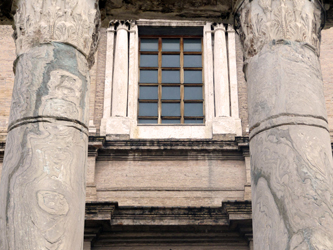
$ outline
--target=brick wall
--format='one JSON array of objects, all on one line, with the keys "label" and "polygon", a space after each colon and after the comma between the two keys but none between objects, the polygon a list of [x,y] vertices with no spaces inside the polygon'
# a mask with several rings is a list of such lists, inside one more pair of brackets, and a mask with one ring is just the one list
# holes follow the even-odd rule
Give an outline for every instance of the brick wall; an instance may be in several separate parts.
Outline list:
[{"label": "brick wall", "polygon": [[248,136],[248,117],[247,96],[247,84],[244,77],[243,68],[243,54],[242,47],[239,36],[237,34],[236,37],[236,53],[237,71],[238,89],[239,109],[239,113],[242,123],[242,132],[243,136]]},{"label": "brick wall", "polygon": [[106,54],[107,36],[106,29],[102,27],[98,51],[96,57],[97,55],[97,59],[96,66],[97,64],[96,75],[96,91],[94,107],[94,122],[97,129],[97,133],[99,133],[100,126],[102,117],[103,117],[104,97],[105,72]]}]

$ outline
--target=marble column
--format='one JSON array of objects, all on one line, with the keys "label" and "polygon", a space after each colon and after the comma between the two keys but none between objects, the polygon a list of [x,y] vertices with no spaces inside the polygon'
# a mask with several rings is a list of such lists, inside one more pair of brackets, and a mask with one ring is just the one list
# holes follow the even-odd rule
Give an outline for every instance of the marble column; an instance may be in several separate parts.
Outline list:
[{"label": "marble column", "polygon": [[244,51],[244,70],[248,85],[248,106],[249,112],[252,197],[254,240],[254,250],[276,250],[295,249],[300,250],[333,249],[333,182],[332,153],[328,128],[319,56],[321,22],[323,17],[321,3],[315,0],[246,0],[237,7],[237,16],[240,35]]},{"label": "marble column", "polygon": [[18,0],[14,2],[15,13],[15,37],[17,58],[14,64],[15,72],[15,80],[2,175],[0,186],[0,249],[9,250],[69,249],[78,250],[83,249],[84,212],[85,204],[85,178],[88,143],[89,97],[89,85],[90,81],[89,70],[93,63],[93,56],[97,46],[100,21],[98,6],[98,1],[94,0]]}]

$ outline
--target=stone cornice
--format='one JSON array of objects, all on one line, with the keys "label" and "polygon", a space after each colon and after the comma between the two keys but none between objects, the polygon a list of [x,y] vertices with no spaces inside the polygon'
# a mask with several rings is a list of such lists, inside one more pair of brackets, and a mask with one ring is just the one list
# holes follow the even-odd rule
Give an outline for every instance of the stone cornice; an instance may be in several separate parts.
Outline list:
[{"label": "stone cornice", "polygon": [[14,38],[16,41],[16,51],[18,56],[25,53],[33,47],[46,43],[55,42],[67,43],[73,46],[86,56],[90,65],[93,65],[93,55],[96,51],[99,37],[100,18],[100,14],[97,0],[89,0],[81,1],[75,0],[67,1],[63,0],[59,1],[49,0],[26,0],[24,1],[16,1],[15,7],[16,11],[14,18]]},{"label": "stone cornice", "polygon": [[264,45],[271,43],[273,40],[273,44],[282,43],[288,41],[295,42],[299,42],[310,48],[319,55],[320,49],[320,34],[323,24],[323,9],[320,1],[296,0],[254,0],[252,1],[246,0],[244,1],[239,1],[235,9],[236,12],[235,17],[243,47],[245,59],[251,58],[260,52]]}]

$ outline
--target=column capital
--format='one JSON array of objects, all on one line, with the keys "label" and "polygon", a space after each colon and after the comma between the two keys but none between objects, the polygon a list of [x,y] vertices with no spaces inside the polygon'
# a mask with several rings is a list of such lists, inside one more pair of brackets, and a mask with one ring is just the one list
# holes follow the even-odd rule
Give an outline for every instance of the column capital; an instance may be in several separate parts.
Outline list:
[{"label": "column capital", "polygon": [[213,25],[214,31],[219,30],[223,30],[225,32],[226,31],[226,27],[225,24],[221,23],[214,23]]},{"label": "column capital", "polygon": [[273,43],[274,44],[280,43],[299,42],[313,50],[318,56],[320,52],[320,33],[324,22],[322,6],[318,0],[309,1],[305,0],[246,0],[237,2],[235,12],[236,25],[239,30],[240,37],[243,45],[245,59],[250,58],[259,53],[265,44]]},{"label": "column capital", "polygon": [[109,26],[112,30],[112,28],[115,30],[119,30],[123,29],[128,31],[132,25],[134,21],[132,20],[112,20],[109,22]]},{"label": "column capital", "polygon": [[52,0],[16,0],[13,5],[16,12],[14,18],[14,38],[16,42],[16,51],[18,56],[28,51],[32,48],[41,44],[57,42],[70,44],[86,56],[90,65],[93,65],[93,56],[96,51],[99,37],[100,19],[100,14],[97,0],[60,0],[56,1]]}]

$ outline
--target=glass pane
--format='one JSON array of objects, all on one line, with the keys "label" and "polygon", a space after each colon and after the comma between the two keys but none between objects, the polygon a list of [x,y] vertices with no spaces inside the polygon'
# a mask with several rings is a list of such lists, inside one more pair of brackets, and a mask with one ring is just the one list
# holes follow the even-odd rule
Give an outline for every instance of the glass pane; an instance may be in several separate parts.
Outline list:
[{"label": "glass pane", "polygon": [[162,83],[180,83],[180,71],[176,70],[162,70]]},{"label": "glass pane", "polygon": [[138,122],[140,124],[157,124],[158,120],[156,119],[139,119]]},{"label": "glass pane", "polygon": [[203,119],[198,119],[194,120],[190,119],[186,119],[185,118],[184,123],[188,124],[191,123],[203,123]]},{"label": "glass pane", "polygon": [[202,83],[202,72],[201,70],[199,71],[184,71],[184,83]]},{"label": "glass pane", "polygon": [[162,103],[162,116],[180,116],[180,103]]},{"label": "glass pane", "polygon": [[202,87],[185,87],[185,94],[184,99],[187,100],[199,100],[203,99],[202,91]]},{"label": "glass pane", "polygon": [[162,123],[165,124],[180,124],[180,119],[176,120],[173,119],[173,120],[162,119]]},{"label": "glass pane", "polygon": [[140,50],[143,51],[158,51],[158,39],[141,39]]},{"label": "glass pane", "polygon": [[202,67],[202,56],[200,55],[184,55],[184,67]]},{"label": "glass pane", "polygon": [[187,52],[200,52],[202,48],[201,43],[201,39],[184,39],[184,51]]},{"label": "glass pane", "polygon": [[139,116],[157,116],[158,114],[158,104],[156,103],[139,103]]},{"label": "glass pane", "polygon": [[156,86],[140,86],[139,97],[139,99],[158,99],[158,87]]},{"label": "glass pane", "polygon": [[164,87],[163,85],[162,90],[162,99],[170,99],[168,100],[180,99],[180,87]]},{"label": "glass pane", "polygon": [[201,103],[185,103],[184,106],[184,116],[203,116],[203,104]]},{"label": "glass pane", "polygon": [[140,55],[140,67],[158,67],[158,55]]},{"label": "glass pane", "polygon": [[171,51],[176,52],[180,51],[180,39],[162,39],[162,51]]},{"label": "glass pane", "polygon": [[180,56],[178,55],[162,55],[162,67],[180,67]]},{"label": "glass pane", "polygon": [[156,70],[140,70],[140,82],[143,83],[157,83],[158,81],[158,71]]}]

